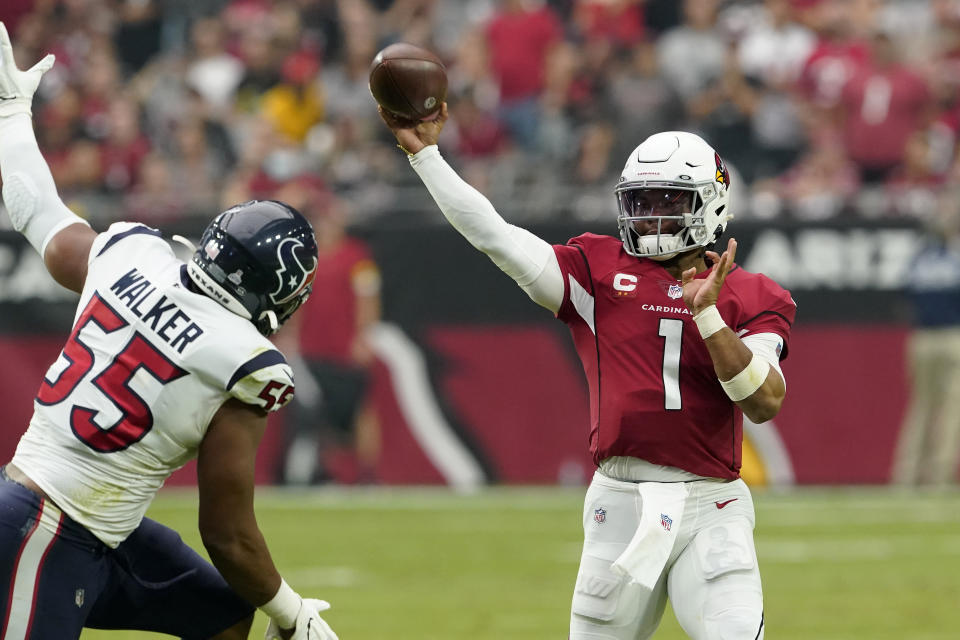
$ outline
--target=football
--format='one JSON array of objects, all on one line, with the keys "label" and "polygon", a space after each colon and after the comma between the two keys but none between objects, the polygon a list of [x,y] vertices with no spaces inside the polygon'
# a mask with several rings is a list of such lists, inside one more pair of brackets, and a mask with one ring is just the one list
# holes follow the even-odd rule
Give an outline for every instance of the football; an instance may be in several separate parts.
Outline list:
[{"label": "football", "polygon": [[378,53],[371,64],[369,79],[370,92],[381,107],[396,116],[415,122],[436,118],[446,97],[447,81],[445,67],[439,58],[431,52],[411,44],[396,43],[388,46]]}]

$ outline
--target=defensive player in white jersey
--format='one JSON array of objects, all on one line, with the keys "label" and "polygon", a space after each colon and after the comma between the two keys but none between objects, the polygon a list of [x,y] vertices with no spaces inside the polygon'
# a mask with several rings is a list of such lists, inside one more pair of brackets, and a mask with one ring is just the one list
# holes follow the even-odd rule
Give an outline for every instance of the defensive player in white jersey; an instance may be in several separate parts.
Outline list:
[{"label": "defensive player in white jersey", "polygon": [[[308,297],[316,270],[317,250],[312,228],[299,212],[277,201],[252,201],[224,211],[208,226],[190,263],[180,262],[157,230],[139,224],[117,223],[100,235],[63,205],[34,137],[30,113],[33,93],[54,59],[49,55],[25,73],[17,69],[8,35],[0,22],[0,163],[4,200],[14,226],[38,250],[55,280],[81,295],[73,329],[62,352],[40,383],[33,417],[0,481],[0,639],[7,640],[78,638],[83,627],[156,631],[184,638],[247,639],[255,606],[271,617],[267,637],[330,640],[337,637],[318,614],[329,606],[325,601],[301,598],[280,577],[256,522],[253,507],[255,453],[270,413],[288,403],[294,392],[292,371],[268,338]],[[213,566],[184,544],[174,531],[143,516],[156,492],[171,473],[193,457],[198,459],[199,529]]]},{"label": "defensive player in white jersey", "polygon": [[776,416],[786,392],[779,361],[784,357],[796,306],[788,293],[763,275],[749,273],[733,264],[737,243],[731,238],[721,256],[711,250],[729,220],[729,175],[718,154],[699,137],[682,131],[651,135],[630,154],[615,191],[620,207],[620,238],[585,234],[555,247],[501,218],[487,199],[464,182],[443,160],[435,143],[448,114],[444,104],[439,119],[414,126],[380,112],[448,221],[519,284],[534,301],[550,310],[569,326],[588,381],[591,410],[590,449],[598,468],[587,492],[583,517],[585,540],[572,603],[570,640],[637,640],[651,637],[659,625],[668,595],[681,626],[696,640],[754,640],[764,636],[762,589],[753,540],[754,511],[749,490],[739,477],[743,413],[758,423]]}]

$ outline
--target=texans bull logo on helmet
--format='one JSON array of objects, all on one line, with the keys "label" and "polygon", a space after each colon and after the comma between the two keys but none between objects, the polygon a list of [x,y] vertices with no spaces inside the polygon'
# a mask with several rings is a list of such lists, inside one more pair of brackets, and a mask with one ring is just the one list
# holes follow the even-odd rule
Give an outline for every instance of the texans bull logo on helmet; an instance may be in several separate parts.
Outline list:
[{"label": "texans bull logo on helmet", "polygon": [[275,304],[282,304],[296,297],[307,287],[311,285],[316,275],[317,262],[315,258],[309,270],[303,265],[297,255],[297,249],[303,248],[304,244],[296,238],[286,238],[277,247],[278,260],[281,266],[275,271],[278,281],[277,288],[269,295],[271,302]]}]

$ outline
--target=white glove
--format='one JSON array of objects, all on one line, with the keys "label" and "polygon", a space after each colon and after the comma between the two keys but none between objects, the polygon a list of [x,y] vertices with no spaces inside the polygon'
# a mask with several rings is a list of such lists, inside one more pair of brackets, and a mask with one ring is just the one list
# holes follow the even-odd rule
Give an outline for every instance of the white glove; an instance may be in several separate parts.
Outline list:
[{"label": "white glove", "polygon": [[42,75],[54,65],[55,55],[49,54],[27,71],[19,71],[14,60],[13,49],[8,34],[4,25],[0,21],[0,118],[22,113],[31,114],[33,96],[39,84]]},{"label": "white glove", "polygon": [[[328,624],[319,616],[320,612],[330,609],[331,605],[323,600],[304,598],[297,616],[293,634],[289,640],[338,640],[337,636]],[[271,618],[265,634],[265,640],[282,640],[279,625]]]}]

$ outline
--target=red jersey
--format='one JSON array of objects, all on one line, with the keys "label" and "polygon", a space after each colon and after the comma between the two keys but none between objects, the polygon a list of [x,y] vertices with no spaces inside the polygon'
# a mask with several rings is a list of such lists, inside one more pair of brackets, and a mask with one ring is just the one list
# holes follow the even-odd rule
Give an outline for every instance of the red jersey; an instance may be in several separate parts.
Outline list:
[{"label": "red jersey", "polygon": [[833,107],[840,99],[844,86],[853,75],[869,58],[869,49],[866,43],[857,41],[845,42],[836,42],[821,40],[805,62],[799,80],[799,87],[806,96],[821,107]]},{"label": "red jersey", "polygon": [[847,117],[844,129],[848,156],[862,166],[870,168],[886,168],[897,164],[902,160],[908,137],[919,129],[927,114],[927,107],[931,105],[932,96],[924,78],[907,67],[898,65],[887,69],[865,67],[853,74],[843,91],[841,100],[845,107]]},{"label": "red jersey", "polygon": [[[717,378],[710,355],[682,298],[681,285],[656,261],[631,256],[624,251],[620,239],[586,233],[554,248],[565,280],[564,298],[557,316],[569,326],[587,378],[590,394],[591,426],[589,444],[595,464],[611,456],[632,456],[656,464],[676,467],[702,476],[737,479],[741,464],[742,412],[726,395]],[[796,306],[789,293],[764,275],[749,273],[734,264],[720,292],[717,308],[728,326],[741,336],[757,333],[775,333],[784,338],[781,359],[787,356],[787,344]]]},{"label": "red jersey", "polygon": [[351,362],[351,346],[357,334],[357,316],[356,312],[358,291],[371,277],[378,283],[379,279],[377,268],[365,243],[355,238],[347,238],[333,251],[320,253],[312,293],[299,311],[302,326],[310,328],[299,333],[301,354],[308,359],[328,360],[346,364]]},{"label": "red jersey", "polygon": [[562,28],[556,15],[548,6],[530,11],[503,11],[493,17],[487,28],[487,41],[490,58],[490,68],[499,82],[500,99],[506,102],[528,98],[537,95],[543,88],[546,56],[549,48],[562,37]]}]

